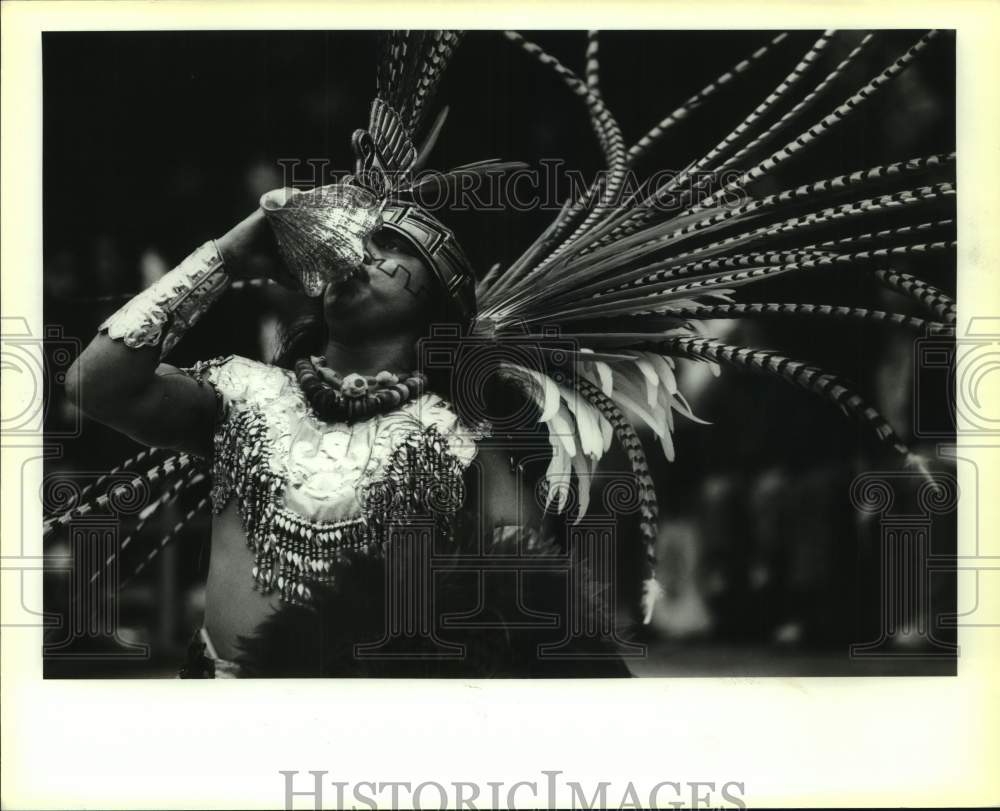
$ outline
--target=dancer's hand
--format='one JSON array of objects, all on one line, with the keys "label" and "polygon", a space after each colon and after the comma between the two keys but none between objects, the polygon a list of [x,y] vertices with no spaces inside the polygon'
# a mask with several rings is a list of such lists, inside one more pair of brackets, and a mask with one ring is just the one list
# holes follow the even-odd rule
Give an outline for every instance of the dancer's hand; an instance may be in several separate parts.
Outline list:
[{"label": "dancer's hand", "polygon": [[298,290],[302,287],[291,273],[285,267],[280,257],[272,228],[267,221],[262,207],[266,205],[282,205],[289,196],[300,193],[293,189],[277,189],[265,194],[261,199],[261,207],[216,240],[216,245],[224,261],[227,273],[234,279],[271,278],[287,288]]}]

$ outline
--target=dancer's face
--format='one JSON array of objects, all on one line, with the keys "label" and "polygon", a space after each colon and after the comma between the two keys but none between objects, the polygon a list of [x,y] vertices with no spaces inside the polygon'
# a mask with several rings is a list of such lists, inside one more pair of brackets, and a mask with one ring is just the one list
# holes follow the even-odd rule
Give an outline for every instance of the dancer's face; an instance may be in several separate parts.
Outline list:
[{"label": "dancer's face", "polygon": [[381,330],[388,334],[421,329],[426,326],[437,306],[437,279],[408,237],[388,226],[383,225],[374,231],[366,240],[363,264],[349,277],[337,283],[328,285],[324,293],[324,308],[328,325],[333,335],[350,329],[361,330],[366,334]]}]

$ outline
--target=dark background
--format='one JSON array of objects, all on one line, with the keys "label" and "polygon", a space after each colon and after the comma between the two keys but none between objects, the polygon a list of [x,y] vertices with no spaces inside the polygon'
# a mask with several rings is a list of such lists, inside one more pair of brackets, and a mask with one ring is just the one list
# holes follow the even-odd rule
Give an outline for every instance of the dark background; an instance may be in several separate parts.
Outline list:
[{"label": "dark background", "polygon": [[[261,193],[283,183],[279,160],[327,159],[337,171],[351,168],[350,134],[365,123],[374,88],[376,35],[367,31],[48,33],[44,35],[44,222],[46,322],[85,344],[103,318],[201,244],[252,212]],[[676,462],[669,465],[650,447],[661,495],[663,579],[669,592],[649,634],[650,656],[636,670],[668,674],[953,673],[955,663],[918,633],[893,637],[883,658],[859,660],[848,655],[849,645],[879,637],[881,572],[878,526],[850,506],[849,483],[863,470],[896,470],[897,461],[876,455],[868,438],[831,408],[766,379],[729,372],[704,387],[689,379],[695,411],[714,426],[680,425]],[[600,167],[600,154],[581,102],[551,73],[494,32],[472,32],[460,48],[437,97],[452,110],[430,166],[441,169],[490,157],[536,162],[554,157],[589,173]],[[954,149],[954,37],[946,32],[919,60],[808,155],[753,188],[754,195],[872,165]],[[602,93],[630,143],[713,78],[769,40],[775,32],[610,32],[601,35]],[[208,522],[198,518],[119,594],[123,639],[149,645],[153,658],[80,659],[49,655],[48,675],[164,675],[198,622]],[[779,349],[845,374],[869,395],[906,439],[912,434],[913,336],[875,327],[756,323],[738,327],[726,340]],[[646,167],[681,169],[730,131],[790,70],[819,32],[792,32],[787,42],[745,78],[732,82],[669,134]],[[179,365],[228,352],[268,359],[278,327],[300,307],[298,298],[272,288],[232,292],[191,332],[170,360]],[[536,212],[446,215],[478,269],[515,259],[553,215]],[[82,436],[68,441],[46,473],[84,477],[108,469],[139,448],[110,430],[85,420]],[[909,312],[907,302],[883,292],[864,274],[833,280],[809,277],[781,288],[785,300],[883,306]],[[900,55],[920,34],[880,31],[864,58],[787,137],[810,125]],[[531,32],[529,36],[582,75],[586,36],[581,32]],[[185,495],[147,525],[143,550],[123,562],[123,576],[198,499]],[[954,263],[935,256],[931,265],[893,264],[953,291]],[[49,392],[47,429],[55,433],[77,417],[56,388]],[[51,572],[46,584],[47,610],[65,612],[66,578]],[[954,608],[953,578],[934,578],[934,616]],[[934,524],[934,553],[953,550],[955,514]],[[861,36],[848,32],[812,75],[823,76]],[[923,412],[943,409],[941,391],[924,395]],[[118,649],[90,641],[68,653]],[[46,551],[66,552],[69,540],[59,534]],[[937,638],[953,640],[953,632],[936,627]],[[778,298],[762,290],[755,300]]]}]

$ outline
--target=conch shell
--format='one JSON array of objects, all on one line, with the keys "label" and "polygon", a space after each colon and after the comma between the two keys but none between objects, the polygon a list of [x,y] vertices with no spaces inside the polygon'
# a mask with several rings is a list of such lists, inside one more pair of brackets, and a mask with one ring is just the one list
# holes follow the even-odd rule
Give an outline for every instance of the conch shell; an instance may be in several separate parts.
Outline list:
[{"label": "conch shell", "polygon": [[260,205],[274,232],[281,257],[290,273],[299,281],[305,294],[312,297],[321,295],[327,284],[346,278],[363,262],[365,241],[380,223],[381,208],[379,199],[365,188],[348,184],[332,184],[301,192],[285,189],[269,192],[261,198]]}]

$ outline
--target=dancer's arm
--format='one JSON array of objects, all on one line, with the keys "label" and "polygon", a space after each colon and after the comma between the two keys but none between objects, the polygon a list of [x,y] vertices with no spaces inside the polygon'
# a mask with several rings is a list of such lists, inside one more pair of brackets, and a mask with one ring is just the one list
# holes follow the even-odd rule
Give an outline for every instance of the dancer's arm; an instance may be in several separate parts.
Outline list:
[{"label": "dancer's arm", "polygon": [[159,362],[186,329],[190,327],[225,290],[231,278],[240,276],[251,253],[262,249],[270,251],[273,238],[259,209],[219,239],[205,244],[168,274],[103,323],[100,331],[67,372],[67,395],[89,416],[143,443],[204,454],[210,450],[217,402],[212,391],[169,364]]}]

